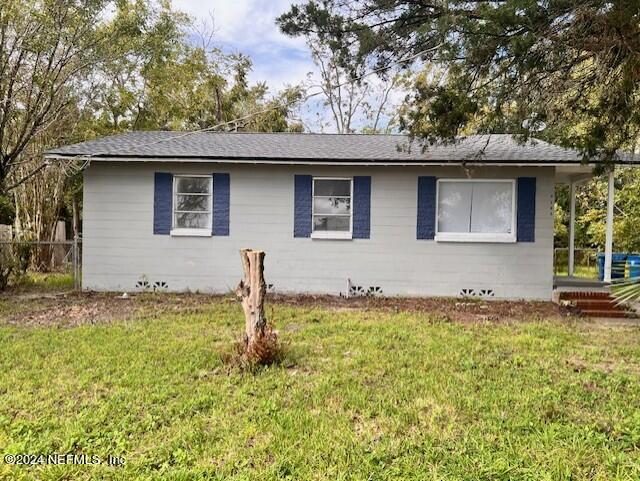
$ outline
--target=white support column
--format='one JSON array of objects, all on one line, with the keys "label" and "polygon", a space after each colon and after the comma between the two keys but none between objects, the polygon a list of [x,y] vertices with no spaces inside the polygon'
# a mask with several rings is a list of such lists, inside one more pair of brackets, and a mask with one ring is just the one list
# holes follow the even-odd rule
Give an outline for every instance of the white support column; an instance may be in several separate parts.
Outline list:
[{"label": "white support column", "polygon": [[576,184],[572,179],[570,182],[570,220],[569,229],[568,252],[568,276],[574,276],[575,266],[575,215],[576,193]]},{"label": "white support column", "polygon": [[612,262],[613,240],[614,203],[614,169],[613,167],[609,170],[608,179],[608,191],[607,206],[606,229],[605,252],[604,281],[610,283],[612,279]]}]

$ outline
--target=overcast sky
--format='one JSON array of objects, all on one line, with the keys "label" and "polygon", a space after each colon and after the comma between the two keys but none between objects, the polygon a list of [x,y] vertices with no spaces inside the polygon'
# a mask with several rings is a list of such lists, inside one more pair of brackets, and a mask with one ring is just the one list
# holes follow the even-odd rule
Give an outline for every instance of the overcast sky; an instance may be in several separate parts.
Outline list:
[{"label": "overcast sky", "polygon": [[[292,4],[300,3],[304,0],[173,0],[174,7],[189,14],[196,19],[196,23],[204,21],[210,23],[213,16],[214,28],[213,44],[227,53],[242,53],[250,57],[253,63],[253,70],[249,78],[252,83],[266,81],[271,93],[275,94],[286,86],[299,84],[307,80],[307,74],[311,72],[318,73],[304,39],[287,37],[281,33],[275,22],[276,17],[289,10]],[[315,97],[304,104],[298,114],[308,130],[330,132],[335,131],[335,124],[328,108],[324,106],[322,97]],[[357,129],[364,125],[364,117],[357,113],[351,125]],[[390,95],[391,103],[398,104],[404,95],[404,92],[395,92]],[[368,100],[375,102],[373,95]],[[371,81],[377,82],[372,76]]]},{"label": "overcast sky", "polygon": [[289,9],[290,5],[297,2],[290,0],[173,0],[174,7],[186,12],[198,19],[209,19],[212,12],[214,20],[214,43],[228,53],[239,52],[246,54],[252,59],[254,67],[250,78],[253,82],[264,80],[274,90],[279,90],[286,84],[295,84],[304,80],[307,73],[315,69],[303,39],[287,37],[281,34],[275,23],[275,18]]}]

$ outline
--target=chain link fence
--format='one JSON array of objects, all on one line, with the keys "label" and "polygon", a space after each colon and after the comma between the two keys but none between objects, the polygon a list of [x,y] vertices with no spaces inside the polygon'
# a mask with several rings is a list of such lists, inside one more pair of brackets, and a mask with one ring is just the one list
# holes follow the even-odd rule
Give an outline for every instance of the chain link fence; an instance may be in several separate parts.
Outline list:
[{"label": "chain link fence", "polygon": [[[599,251],[595,249],[584,248],[586,249],[575,249],[574,260],[574,276],[583,278],[598,279],[598,270],[597,255]],[[554,248],[554,275],[559,276],[564,276],[568,275],[569,248]]]},{"label": "chain link fence", "polygon": [[81,248],[82,244],[79,239],[68,241],[36,241],[8,240],[0,241],[0,267],[3,274],[11,270],[17,273],[22,273],[28,276],[36,276],[46,274],[63,274],[70,277],[70,283],[74,290],[81,290]]}]

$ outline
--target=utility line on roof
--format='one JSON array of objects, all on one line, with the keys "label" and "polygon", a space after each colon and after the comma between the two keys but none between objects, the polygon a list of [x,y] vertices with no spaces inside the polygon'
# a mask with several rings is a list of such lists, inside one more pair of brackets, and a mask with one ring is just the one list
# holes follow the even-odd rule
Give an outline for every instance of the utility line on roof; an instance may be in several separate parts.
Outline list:
[{"label": "utility line on roof", "polygon": [[[196,130],[186,132],[171,138],[166,138],[136,145],[137,148],[155,145],[159,143],[178,140],[187,136],[199,133],[207,132],[216,130],[224,126],[246,120],[258,115],[264,114],[282,107],[288,106],[295,102],[293,100],[280,103],[276,101],[276,105],[267,108],[252,112],[243,116],[219,123],[215,125]],[[434,51],[440,48],[444,44],[440,44],[431,48],[422,50],[409,56],[385,66],[379,67],[349,80],[328,87],[329,90],[333,90],[363,79],[369,76],[383,72],[395,66],[401,65],[411,61],[423,55]],[[79,154],[67,160],[83,159],[85,161],[79,169],[75,170],[72,175],[76,175],[81,172],[89,165],[91,158],[100,155],[100,151],[89,154]],[[303,103],[314,97],[322,94],[327,90],[325,89],[304,96],[299,102]]]},{"label": "utility line on roof", "polygon": [[[146,145],[152,145],[163,142],[175,140],[192,134],[205,132],[215,130],[226,125],[236,123],[243,120],[246,120],[254,116],[269,112],[283,106],[287,106],[295,101],[291,100],[280,105],[275,105],[261,110],[252,112],[241,117],[222,122],[212,126],[193,131],[186,132],[179,136],[169,139],[160,139]],[[428,49],[423,50],[417,53],[385,66],[374,69],[362,75],[329,87],[330,91],[363,79],[364,78],[387,70],[395,66],[409,62],[424,54],[435,50],[443,44],[439,44],[438,46]],[[304,102],[325,92],[325,90],[321,90],[307,95],[302,98],[299,102]]]}]

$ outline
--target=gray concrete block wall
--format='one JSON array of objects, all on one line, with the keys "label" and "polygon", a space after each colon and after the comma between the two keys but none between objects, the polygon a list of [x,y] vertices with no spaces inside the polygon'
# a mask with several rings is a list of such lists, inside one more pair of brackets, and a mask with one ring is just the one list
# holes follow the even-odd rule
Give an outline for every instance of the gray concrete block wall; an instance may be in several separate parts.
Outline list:
[{"label": "gray concrete block wall", "polygon": [[[149,162],[112,162],[94,161],[84,174],[83,251],[83,289],[134,291],[136,282],[144,277],[152,283],[163,281],[174,291],[224,292],[234,287],[242,274],[238,249],[248,247],[266,250],[266,278],[278,291],[339,294],[345,292],[348,278],[356,285],[381,287],[385,295],[410,295],[457,296],[462,289],[492,289],[497,298],[551,299],[553,276],[553,221],[554,167],[475,167],[472,176],[480,178],[515,178],[521,176],[537,176],[536,223],[536,241],[532,243],[445,243],[416,239],[417,179],[418,175],[434,175],[440,178],[467,177],[462,167],[383,167],[295,166],[235,164]],[[371,175],[371,239],[325,240],[293,237],[295,173],[328,176]],[[153,234],[153,184],[156,171],[178,174],[230,172],[230,237],[173,237]]]}]

